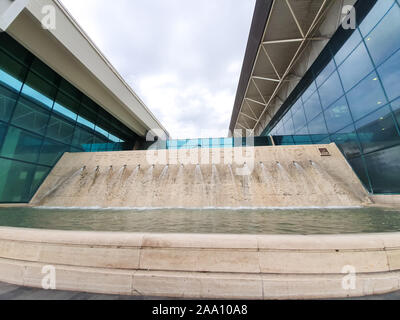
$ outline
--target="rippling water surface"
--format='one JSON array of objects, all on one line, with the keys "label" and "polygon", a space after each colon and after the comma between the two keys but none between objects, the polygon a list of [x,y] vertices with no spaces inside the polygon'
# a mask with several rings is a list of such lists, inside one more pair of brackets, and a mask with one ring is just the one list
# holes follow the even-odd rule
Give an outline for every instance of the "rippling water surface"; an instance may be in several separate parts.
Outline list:
[{"label": "rippling water surface", "polygon": [[0,208],[0,226],[27,228],[62,230],[109,231],[134,232],[174,233],[271,234],[334,234],[357,233],[400,232],[400,210],[375,208],[340,209],[210,209],[71,209],[17,208]]}]

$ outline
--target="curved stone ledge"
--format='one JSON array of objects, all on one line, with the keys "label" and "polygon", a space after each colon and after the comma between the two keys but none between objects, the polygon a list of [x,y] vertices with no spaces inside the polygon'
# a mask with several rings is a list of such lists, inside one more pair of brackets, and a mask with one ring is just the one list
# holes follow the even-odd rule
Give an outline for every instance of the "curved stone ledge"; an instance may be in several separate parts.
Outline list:
[{"label": "curved stone ledge", "polygon": [[[56,289],[112,294],[159,296],[194,298],[235,298],[248,299],[325,298],[357,296],[386,293],[400,289],[400,233],[383,234],[315,236],[285,235],[223,235],[171,234],[140,234],[41,230],[10,228],[0,228],[0,281],[26,286],[41,287],[43,266],[50,265],[56,267]],[[342,286],[344,266],[354,266],[356,273],[356,290],[344,290]]]}]

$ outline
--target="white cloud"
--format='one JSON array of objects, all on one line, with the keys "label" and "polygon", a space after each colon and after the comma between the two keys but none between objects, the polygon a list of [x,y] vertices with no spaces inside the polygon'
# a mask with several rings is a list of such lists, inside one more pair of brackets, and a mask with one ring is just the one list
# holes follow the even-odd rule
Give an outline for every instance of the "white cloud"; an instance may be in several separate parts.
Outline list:
[{"label": "white cloud", "polygon": [[111,3],[106,0],[62,0],[63,3],[100,49],[132,87],[174,138],[222,137],[227,135],[230,120],[253,11],[255,0],[167,0],[116,0]]}]

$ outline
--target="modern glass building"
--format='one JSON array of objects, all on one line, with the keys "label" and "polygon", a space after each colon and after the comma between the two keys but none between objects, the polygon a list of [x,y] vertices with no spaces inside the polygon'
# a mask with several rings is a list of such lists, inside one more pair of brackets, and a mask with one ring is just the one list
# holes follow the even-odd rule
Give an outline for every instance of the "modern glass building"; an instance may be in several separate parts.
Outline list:
[{"label": "modern glass building", "polygon": [[[377,1],[358,1],[355,5],[358,23],[355,30],[346,30],[340,25],[307,70],[275,112],[270,115],[263,124],[257,123],[260,135],[273,136],[277,145],[336,143],[365,186],[372,194],[400,194],[400,3],[396,0],[379,0]],[[264,109],[268,109],[267,102]]]},{"label": "modern glass building", "polygon": [[[107,105],[100,105],[76,87],[82,75],[78,75],[75,85],[68,81],[18,41],[19,33],[13,29],[31,8],[27,7],[19,15],[14,23],[10,25],[10,32],[0,32],[0,203],[10,203],[29,202],[46,176],[65,152],[85,152],[131,150],[141,148],[145,140],[143,131],[128,122],[124,123],[106,110],[105,106],[112,111],[114,106]],[[37,43],[42,37],[51,38],[49,32],[39,27],[37,31]],[[72,26],[61,31],[72,34],[78,27]],[[91,92],[95,98],[101,99],[102,90],[101,93]],[[82,74],[90,72],[84,67],[80,66]],[[62,8],[57,2],[53,4],[59,6],[61,20]],[[29,27],[21,20],[26,32]],[[100,80],[91,74],[94,82]],[[64,15],[71,22],[71,17]],[[63,46],[62,51],[68,51]],[[105,64],[105,59],[99,59]],[[55,46],[62,46],[57,42]],[[86,44],[91,45],[87,39]],[[58,60],[60,64],[65,62]],[[55,42],[54,38],[49,41]]]}]

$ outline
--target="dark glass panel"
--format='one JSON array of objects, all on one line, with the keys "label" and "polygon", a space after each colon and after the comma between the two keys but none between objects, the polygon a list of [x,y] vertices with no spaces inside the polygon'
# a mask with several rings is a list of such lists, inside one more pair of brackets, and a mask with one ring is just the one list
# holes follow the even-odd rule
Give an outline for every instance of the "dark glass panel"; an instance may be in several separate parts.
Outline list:
[{"label": "dark glass panel", "polygon": [[77,120],[77,115],[79,111],[79,101],[76,100],[66,95],[61,92],[59,92],[57,96],[56,103],[55,101],[53,112],[64,118],[74,122]]},{"label": "dark glass panel", "polygon": [[304,103],[304,108],[307,119],[309,121],[313,119],[319,114],[322,112],[321,104],[320,101],[319,97],[318,92],[315,92],[309,99],[308,101]]},{"label": "dark glass panel", "polygon": [[326,110],[325,111],[325,117],[328,128],[329,133],[334,133],[352,123],[352,120],[347,103],[345,98],[343,97]]},{"label": "dark glass panel", "polygon": [[277,145],[293,145],[294,143],[293,136],[289,135],[287,136],[276,136],[275,135],[274,140],[276,144]]},{"label": "dark glass panel", "polygon": [[74,146],[78,147],[82,150],[88,151],[88,153],[91,149],[91,146],[93,142],[93,132],[91,132],[78,125],[75,130],[75,131],[72,143]]},{"label": "dark glass panel", "polygon": [[6,124],[4,124],[0,122],[0,146],[1,146],[7,130],[7,128]]},{"label": "dark glass panel", "polygon": [[294,137],[293,135],[294,143],[297,145],[306,145],[313,144],[312,140],[311,139],[310,135],[295,135]]},{"label": "dark glass panel", "polygon": [[22,46],[15,40],[5,32],[0,32],[0,48],[5,52],[6,52],[15,59],[19,61],[21,63],[25,65],[29,65],[32,59],[32,55]]},{"label": "dark glass panel", "polygon": [[356,126],[358,134],[364,153],[369,153],[381,149],[390,147],[396,144],[400,144],[400,137],[398,134],[395,124],[394,119],[389,107],[385,107],[361,120],[356,123]]},{"label": "dark glass panel", "polygon": [[13,161],[6,159],[0,158],[0,202],[5,203],[18,203],[29,202],[31,198],[31,187],[35,172],[35,165],[25,163],[17,161]]},{"label": "dark glass panel", "polygon": [[74,133],[75,125],[58,116],[54,115],[50,117],[50,119],[47,130],[47,137],[51,138],[64,143],[69,144],[71,143],[72,139]]},{"label": "dark glass panel", "polygon": [[7,133],[6,137],[1,150],[0,155],[4,157],[30,162],[36,162],[42,141],[41,137],[16,128],[10,126]]},{"label": "dark glass panel", "polygon": [[330,106],[333,102],[340,98],[344,94],[343,90],[338,73],[334,72],[326,82],[318,89],[323,109],[324,108],[325,109]]},{"label": "dark glass panel", "polygon": [[42,107],[52,109],[54,99],[57,91],[56,87],[51,85],[33,73],[31,71],[28,75],[27,80],[22,89],[22,94],[27,98],[28,98]]},{"label": "dark glass panel", "polygon": [[53,166],[54,166],[61,157],[65,152],[69,152],[70,148],[68,145],[63,144],[47,139],[45,139],[42,147],[39,159],[39,163],[44,165]]},{"label": "dark glass panel", "polygon": [[382,66],[378,68],[378,72],[380,76],[389,99],[391,101],[395,99],[400,96],[400,50],[385,62]]},{"label": "dark glass panel", "polygon": [[42,166],[37,166],[36,169],[31,186],[30,195],[32,198],[37,191],[44,180],[50,172],[51,170],[51,168]]},{"label": "dark glass panel", "polygon": [[49,118],[49,111],[38,106],[34,103],[24,98],[20,98],[16,107],[11,123],[15,125],[34,132],[43,136],[45,133]]},{"label": "dark glass panel", "polygon": [[391,104],[395,117],[397,121],[398,126],[400,127],[400,99],[398,99]]},{"label": "dark glass panel", "polygon": [[371,112],[386,104],[387,102],[383,91],[376,73],[375,72],[371,74],[347,94],[349,104],[354,120],[357,120]]},{"label": "dark glass panel", "polygon": [[89,129],[94,129],[97,122],[97,112],[98,108],[96,104],[93,103],[87,99],[84,99],[84,101],[81,105],[78,119],[78,123]]},{"label": "dark glass panel", "polygon": [[27,72],[27,68],[14,60],[4,53],[0,51],[0,84],[9,89],[18,92],[20,91],[25,77]]},{"label": "dark glass panel", "polygon": [[358,138],[353,124],[349,126],[333,135],[331,135],[331,139],[333,143],[334,141],[342,151],[347,158],[353,158],[361,155],[360,146],[359,148]]},{"label": "dark glass panel", "polygon": [[39,59],[35,58],[32,64],[31,69],[33,71],[43,79],[45,80],[55,87],[59,86],[60,77],[50,68],[42,62]]},{"label": "dark glass panel", "polygon": [[5,121],[3,122],[8,122],[11,116],[13,110],[15,106],[18,96],[17,94],[10,91],[0,85],[0,120]]},{"label": "dark glass panel", "polygon": [[374,69],[370,58],[364,44],[360,44],[347,59],[339,68],[338,70],[341,77],[344,89],[347,92]]},{"label": "dark glass panel", "polygon": [[360,180],[366,189],[370,192],[372,192],[369,181],[368,176],[366,169],[365,163],[364,163],[362,158],[360,157],[356,157],[358,158],[351,159],[350,158],[349,163]]},{"label": "dark glass panel", "polygon": [[365,160],[367,165],[369,175],[375,193],[400,193],[400,163],[399,159],[400,151],[400,146],[396,146],[389,149],[382,150],[365,156]]},{"label": "dark glass panel", "polygon": [[61,79],[59,89],[62,93],[67,95],[71,98],[77,101],[81,101],[83,96],[83,94],[77,89],[73,86],[67,81],[65,79]]},{"label": "dark glass panel", "polygon": [[377,66],[381,64],[386,59],[390,56],[397,50],[400,48],[400,9],[396,4],[385,17],[371,33],[366,38],[366,43],[369,50],[374,61]]}]

